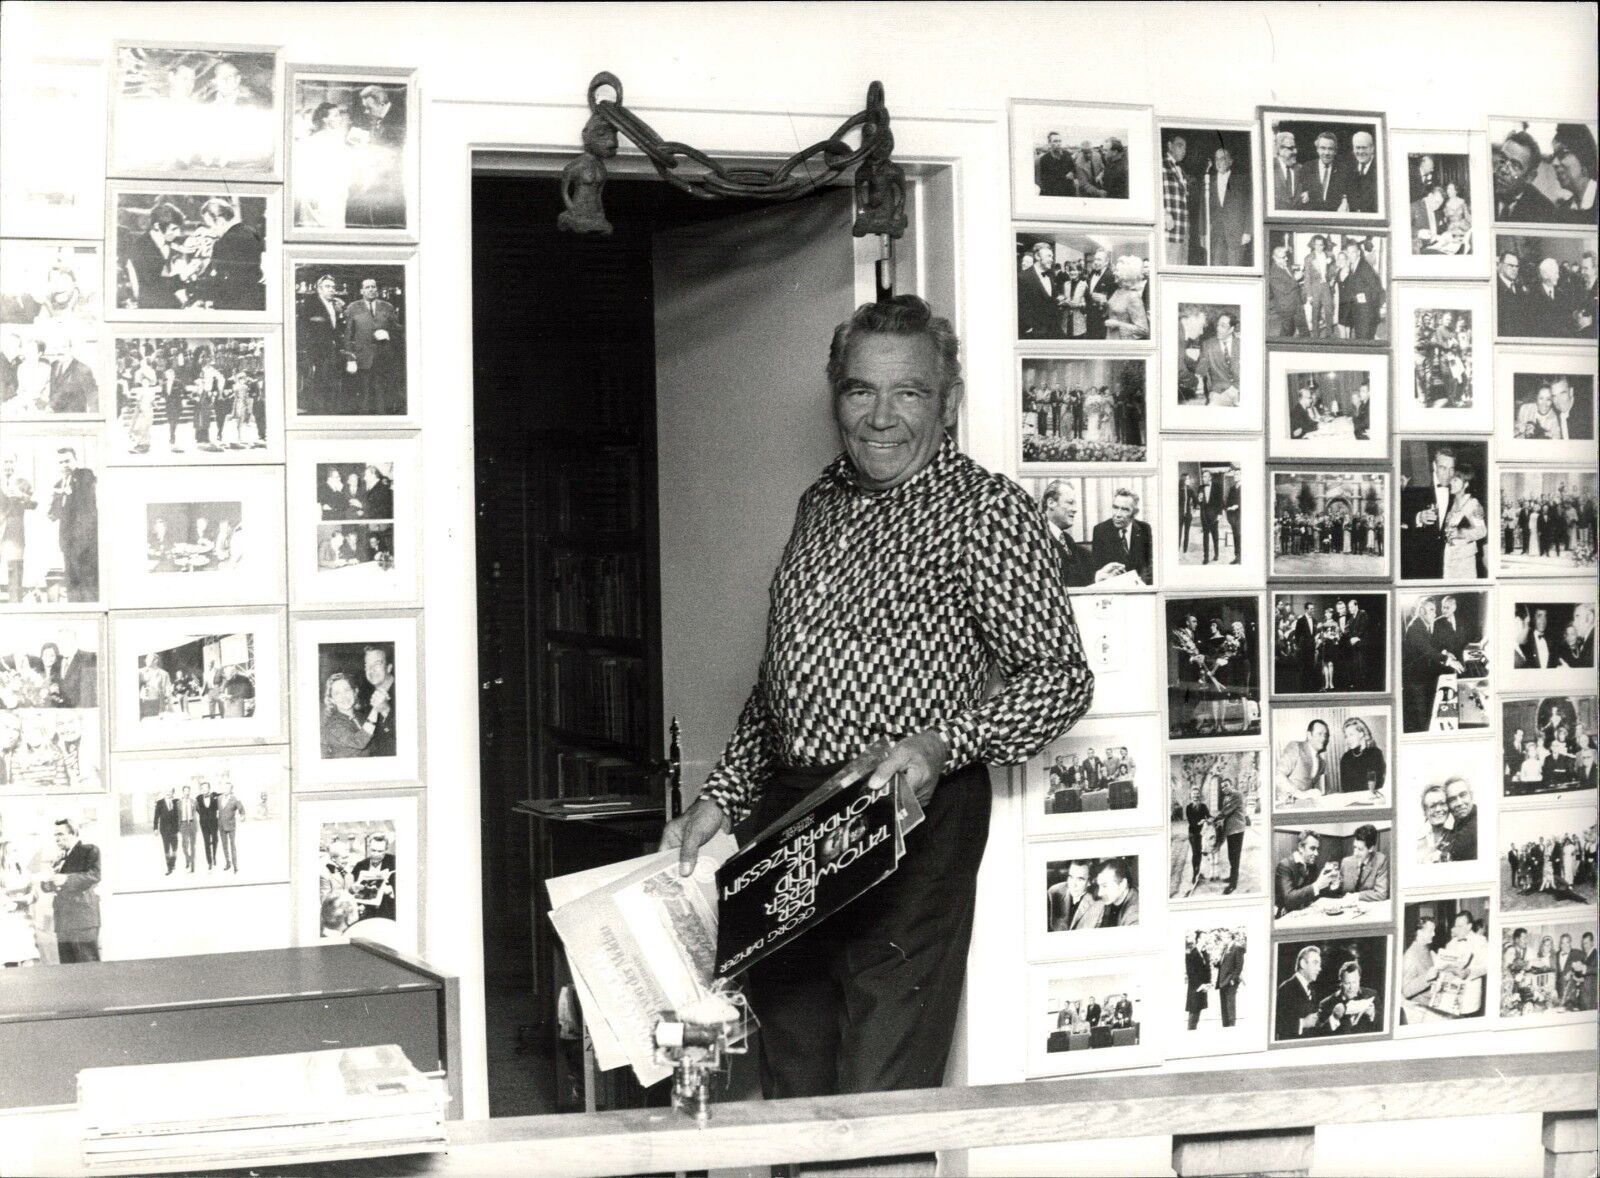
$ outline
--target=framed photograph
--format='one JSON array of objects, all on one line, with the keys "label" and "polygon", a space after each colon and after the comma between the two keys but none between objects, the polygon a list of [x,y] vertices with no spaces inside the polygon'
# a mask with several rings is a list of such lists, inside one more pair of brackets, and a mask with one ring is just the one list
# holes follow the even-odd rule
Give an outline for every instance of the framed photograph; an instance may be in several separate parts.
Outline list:
[{"label": "framed photograph", "polygon": [[1177,505],[1177,528],[1164,530],[1161,562],[1163,583],[1172,588],[1241,587],[1259,584],[1264,580],[1266,563],[1261,541],[1265,534],[1263,491],[1266,476],[1258,439],[1179,439],[1168,437],[1162,447],[1162,501]]},{"label": "framed photograph", "polygon": [[1494,221],[1498,224],[1571,224],[1596,226],[1596,122],[1494,116],[1489,122],[1495,200]]},{"label": "framed photograph", "polygon": [[1035,966],[1028,968],[1028,1024],[1027,1075],[1033,1078],[1154,1065],[1162,1059],[1149,1004],[1161,962],[1159,954],[1149,954]]},{"label": "framed photograph", "polygon": [[278,240],[280,188],[275,185],[220,184],[174,181],[155,184],[113,180],[108,183],[106,242],[108,320],[225,323],[276,323],[280,315]]},{"label": "framed photograph", "polygon": [[287,236],[291,239],[382,241],[416,240],[420,149],[416,115],[418,108],[415,70],[360,68],[345,69],[292,65],[288,68],[290,97],[286,138],[289,154]]},{"label": "framed photograph", "polygon": [[1325,705],[1299,708],[1272,706],[1273,810],[1275,815],[1352,812],[1351,816],[1389,810],[1394,805],[1391,776],[1397,752],[1392,709],[1387,703]]},{"label": "framed photograph", "polygon": [[1300,819],[1286,825],[1275,825],[1272,835],[1272,856],[1274,863],[1274,929],[1281,930],[1318,926],[1354,926],[1392,923],[1393,821],[1385,819],[1333,822],[1327,817]]},{"label": "framed photograph", "polygon": [[120,752],[223,746],[282,744],[287,741],[286,713],[287,661],[283,610],[240,611],[208,610],[118,612],[112,616],[110,692],[113,748]]},{"label": "framed photograph", "polygon": [[1115,350],[1118,343],[1136,344],[1152,339],[1150,277],[1153,254],[1153,233],[1140,228],[1060,226],[1017,229],[1015,240],[1018,276],[1018,339],[1024,342],[1067,341]]},{"label": "framed photograph", "polygon": [[1090,839],[1063,839],[1030,842],[1025,849],[1025,894],[1028,910],[1026,941],[1030,960],[1122,953],[1144,949],[1158,942],[1165,897],[1160,882],[1166,859],[1159,835],[1127,834]]},{"label": "framed photograph", "polygon": [[106,387],[101,288],[102,266],[98,242],[0,240],[0,422],[28,420],[102,420],[105,412],[102,389]]},{"label": "framed photograph", "polygon": [[1158,663],[1160,627],[1157,618],[1157,605],[1155,595],[1073,595],[1072,603],[1086,660],[1095,677],[1095,697],[1088,714],[1089,718],[1158,710],[1161,706],[1160,687],[1150,668]]},{"label": "framed photograph", "polygon": [[1350,694],[1385,694],[1389,692],[1388,654],[1390,633],[1388,592],[1382,589],[1359,591],[1352,589],[1335,593],[1273,592],[1274,650],[1272,693],[1276,696],[1311,696],[1325,693]]},{"label": "framed photograph", "polygon": [[1408,888],[1456,884],[1466,881],[1485,881],[1494,879],[1494,816],[1497,809],[1496,756],[1492,742],[1484,738],[1457,743],[1427,746],[1425,756],[1409,754],[1402,757],[1397,808],[1400,841],[1404,849],[1402,864],[1403,878]]},{"label": "framed photograph", "polygon": [[1538,235],[1497,234],[1495,293],[1497,338],[1550,343],[1577,343],[1592,352],[1597,329],[1597,239],[1593,232]]},{"label": "framed photograph", "polygon": [[1241,900],[1265,894],[1264,841],[1265,817],[1261,749],[1251,748],[1173,754],[1168,757],[1169,899],[1175,905],[1233,897]]},{"label": "framed photograph", "polygon": [[286,317],[295,368],[295,397],[289,408],[292,425],[326,428],[416,425],[419,407],[411,390],[420,389],[418,352],[408,347],[408,292],[413,288],[417,265],[415,249],[390,248],[301,247],[288,250],[287,283],[294,300],[294,314]]},{"label": "framed photograph", "polygon": [[1389,363],[1388,356],[1341,351],[1274,350],[1268,353],[1269,455],[1275,459],[1385,459],[1389,453]]},{"label": "framed photograph", "polygon": [[1162,426],[1170,430],[1259,432],[1262,427],[1263,366],[1260,334],[1263,314],[1263,297],[1259,281],[1167,277],[1162,283],[1160,296],[1162,396],[1160,402]]},{"label": "framed photograph", "polygon": [[1381,113],[1264,107],[1259,110],[1263,141],[1273,153],[1272,186],[1267,216],[1281,220],[1383,221],[1388,218],[1385,136],[1385,116]]},{"label": "framed photograph", "polygon": [[1097,593],[1150,589],[1155,586],[1155,543],[1150,519],[1154,518],[1155,476],[1148,474],[1106,474],[1024,478],[1022,484],[1040,505],[1049,531],[1059,548],[1068,588],[1088,588]]},{"label": "framed photograph", "polygon": [[1225,737],[1253,737],[1262,735],[1263,672],[1261,666],[1261,595],[1244,594],[1172,596],[1164,601],[1167,642],[1167,733],[1169,740],[1215,739]]},{"label": "framed photograph", "polygon": [[1261,273],[1261,165],[1253,123],[1199,122],[1161,118],[1157,122],[1157,136],[1161,145],[1160,212],[1161,269],[1166,270],[1193,270],[1211,273]]},{"label": "framed photograph", "polygon": [[1393,292],[1392,312],[1396,326],[1395,425],[1401,431],[1492,433],[1493,413],[1489,293],[1482,284],[1398,283]]},{"label": "framed photograph", "polygon": [[279,167],[282,73],[275,48],[181,44],[156,45],[122,42],[115,45],[112,57],[108,175],[121,177],[201,175],[212,179],[280,180]]},{"label": "framed photograph", "polygon": [[78,608],[101,600],[98,488],[102,456],[98,426],[51,424],[8,424],[0,435],[0,577],[0,607],[38,609],[56,607]]},{"label": "framed photograph", "polygon": [[1597,473],[1592,465],[1585,468],[1500,468],[1495,513],[1500,522],[1498,569],[1502,577],[1584,576],[1593,581],[1596,564]]},{"label": "framed photograph", "polygon": [[1103,357],[1023,356],[1019,358],[1021,472],[1062,467],[1115,470],[1120,465],[1150,462],[1153,418],[1147,401],[1153,377],[1153,356]]},{"label": "framed photograph", "polygon": [[101,678],[102,619],[97,615],[49,615],[0,617],[0,794],[43,792],[98,792],[103,789],[104,723],[100,706]]},{"label": "framed photograph", "polygon": [[[8,110],[27,110],[29,117],[10,121],[0,142],[0,172],[7,180],[0,192],[0,223],[9,237],[98,239],[103,231],[106,73],[103,60],[38,59],[9,61],[0,86],[0,104]],[[73,144],[73,150],[59,150],[63,143]]]},{"label": "framed photograph", "polygon": [[1395,237],[1394,272],[1396,278],[1476,279],[1489,274],[1491,247],[1488,210],[1490,187],[1483,133],[1467,131],[1397,131],[1391,132],[1391,185],[1396,213],[1403,205],[1409,208],[1409,231]]},{"label": "framed photograph", "polygon": [[294,759],[296,787],[302,791],[373,785],[418,784],[421,764],[421,655],[419,614],[412,612],[296,616],[293,624],[295,692]]},{"label": "framed photograph", "polygon": [[1271,472],[1273,483],[1273,511],[1269,572],[1274,578],[1385,579],[1391,571],[1390,550],[1393,534],[1390,519],[1389,471],[1329,469],[1315,470],[1275,470]]},{"label": "framed photograph", "polygon": [[1587,918],[1592,929],[1596,902],[1595,847],[1597,822],[1594,805],[1587,801],[1571,806],[1505,810],[1499,822],[1500,913],[1547,913],[1554,917],[1588,909]]},{"label": "framed photograph", "polygon": [[1488,994],[1496,950],[1491,941],[1490,898],[1485,892],[1463,895],[1427,897],[1403,904],[1401,933],[1404,947],[1400,963],[1397,1038],[1420,1037],[1434,1034],[1481,1029],[1491,1005]]},{"label": "framed photograph", "polygon": [[1487,579],[1487,545],[1489,541],[1489,446],[1484,440],[1402,439],[1397,444],[1399,575],[1400,582],[1470,583]]},{"label": "framed photograph", "polygon": [[1595,354],[1537,348],[1496,347],[1495,384],[1497,453],[1503,460],[1517,462],[1555,462],[1579,464],[1589,461],[1596,449],[1596,386],[1597,360]]},{"label": "framed photograph", "polygon": [[1503,796],[1507,798],[1540,798],[1595,790],[1597,746],[1600,742],[1600,723],[1591,675],[1589,693],[1551,694],[1501,700],[1501,732],[1503,743]]},{"label": "framed photograph", "polygon": [[1517,1027],[1593,1023],[1595,1017],[1597,964],[1595,932],[1593,919],[1564,917],[1538,923],[1501,921],[1499,941],[1502,955],[1499,991],[1499,1016],[1504,1025]]},{"label": "framed photograph", "polygon": [[246,605],[285,600],[283,471],[271,466],[237,466],[222,472],[192,467],[113,471],[108,477],[109,500],[107,554],[116,569],[115,587],[118,604],[143,608],[185,605]]},{"label": "framed photograph", "polygon": [[1278,940],[1273,945],[1273,987],[1271,1047],[1295,1046],[1337,1039],[1378,1039],[1389,1034],[1389,977],[1392,936],[1388,933],[1348,935],[1324,932]]},{"label": "framed photograph", "polygon": [[211,750],[178,758],[155,753],[118,756],[114,770],[120,825],[116,875],[111,882],[117,894],[289,882],[289,767],[286,747],[251,750]]},{"label": "framed photograph", "polygon": [[1065,835],[1153,826],[1159,821],[1160,766],[1151,751],[1159,747],[1159,717],[1149,715],[1082,721],[1022,766],[1026,832],[1031,835]]},{"label": "framed photograph", "polygon": [[117,894],[109,901],[116,916],[113,924],[102,929],[102,954],[105,960],[132,960],[285,948],[292,946],[291,887],[287,883],[244,887],[167,890]]},{"label": "framed photograph", "polygon": [[1272,343],[1306,343],[1324,347],[1326,342],[1381,347],[1389,341],[1388,280],[1389,235],[1386,230],[1352,231],[1323,227],[1301,229],[1268,227],[1267,340]]},{"label": "framed photograph", "polygon": [[1490,590],[1465,589],[1437,592],[1411,590],[1398,592],[1396,605],[1401,681],[1402,731],[1405,736],[1449,735],[1489,728],[1492,722],[1492,607]]},{"label": "framed photograph", "polygon": [[1010,107],[1013,208],[1015,217],[1147,222],[1153,219],[1154,137],[1150,106],[1012,99]]},{"label": "framed photograph", "polygon": [[298,434],[290,443],[288,468],[291,595],[295,605],[414,603],[419,595],[419,525],[416,504],[420,450],[415,435],[357,436],[337,433],[324,435]]},{"label": "framed photograph", "polygon": [[1175,912],[1169,928],[1165,966],[1168,982],[1166,1008],[1170,1026],[1164,1037],[1168,1057],[1207,1057],[1265,1050],[1269,1003],[1267,992],[1268,960],[1271,953],[1267,922],[1258,906]]},{"label": "framed photograph", "polygon": [[108,891],[104,881],[115,866],[115,820],[110,799],[104,795],[80,795],[68,797],[0,797],[0,828],[6,843],[8,918],[5,941],[0,941],[0,966],[56,965],[98,960],[100,940],[115,930],[118,915],[101,903],[102,923],[97,933],[69,932],[57,925],[55,907],[65,896],[55,879],[58,874],[70,877],[67,885],[91,904],[102,902]]},{"label": "framed photograph", "polygon": [[1592,578],[1584,582],[1523,582],[1502,584],[1498,591],[1498,642],[1503,686],[1510,691],[1552,691],[1592,687],[1596,681],[1595,635],[1597,591]]},{"label": "framed photograph", "polygon": [[305,946],[362,937],[414,955],[422,952],[420,902],[424,887],[425,844],[422,837],[422,796],[414,791],[316,796],[297,795],[293,800],[295,925],[297,943]]}]

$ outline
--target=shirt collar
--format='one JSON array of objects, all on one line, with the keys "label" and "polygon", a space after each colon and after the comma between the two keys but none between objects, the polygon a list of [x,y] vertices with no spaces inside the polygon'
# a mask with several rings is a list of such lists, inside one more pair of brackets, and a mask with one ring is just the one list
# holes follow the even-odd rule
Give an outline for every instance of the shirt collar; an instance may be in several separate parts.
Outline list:
[{"label": "shirt collar", "polygon": [[921,490],[934,488],[947,480],[960,453],[952,436],[947,429],[935,455],[925,466],[903,482],[885,490],[872,490],[861,485],[858,474],[847,452],[843,452],[824,470],[824,477],[840,489],[868,498],[883,501],[902,499]]}]

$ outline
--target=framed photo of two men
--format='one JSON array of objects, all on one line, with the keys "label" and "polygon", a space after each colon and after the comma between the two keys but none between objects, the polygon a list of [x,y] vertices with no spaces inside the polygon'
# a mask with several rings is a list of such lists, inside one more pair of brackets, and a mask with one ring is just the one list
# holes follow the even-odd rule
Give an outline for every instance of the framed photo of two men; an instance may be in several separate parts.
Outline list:
[{"label": "framed photo of two men", "polygon": [[1262,200],[1260,150],[1252,122],[1192,121],[1162,118],[1156,124],[1162,164],[1158,181],[1160,205],[1156,216],[1162,270],[1213,274],[1260,274],[1262,266]]},{"label": "framed photo of two men", "polygon": [[1016,218],[1069,218],[1114,221],[1149,222],[1153,219],[1154,137],[1150,106],[1035,100],[1012,100],[1010,107],[1013,208]]},{"label": "framed photo of two men", "polygon": [[403,69],[346,68],[290,65],[285,140],[288,147],[286,236],[292,240],[335,240],[389,242],[416,240],[419,174],[419,146],[416,71]]},{"label": "framed photo of two men", "polygon": [[1487,153],[1482,132],[1454,131],[1395,130],[1390,137],[1390,179],[1396,222],[1393,269],[1396,278],[1481,278],[1489,273],[1491,252]]},{"label": "framed photo of two men", "polygon": [[1388,219],[1385,136],[1385,116],[1380,112],[1260,107],[1259,112],[1263,141],[1272,157],[1267,215],[1272,219],[1378,223]]}]

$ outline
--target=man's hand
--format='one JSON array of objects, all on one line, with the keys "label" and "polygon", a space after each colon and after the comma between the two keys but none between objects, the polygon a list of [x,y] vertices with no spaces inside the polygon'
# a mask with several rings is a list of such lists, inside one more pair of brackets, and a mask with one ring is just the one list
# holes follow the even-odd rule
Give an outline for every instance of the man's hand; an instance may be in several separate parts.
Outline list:
[{"label": "man's hand", "polygon": [[710,798],[698,798],[683,815],[666,824],[658,850],[680,849],[679,862],[680,876],[687,877],[693,873],[700,851],[704,844],[720,832],[731,830],[731,824],[722,809]]},{"label": "man's hand", "polygon": [[1094,576],[1094,582],[1107,580],[1120,575],[1126,571],[1126,567],[1123,563],[1113,561],[1099,569]]},{"label": "man's hand", "polygon": [[877,745],[852,764],[851,769],[861,768],[845,779],[845,784],[862,776],[870,770],[869,787],[876,788],[890,781],[901,770],[906,771],[908,783],[920,804],[927,806],[948,759],[949,749],[943,738],[930,729],[908,737],[886,750]]}]

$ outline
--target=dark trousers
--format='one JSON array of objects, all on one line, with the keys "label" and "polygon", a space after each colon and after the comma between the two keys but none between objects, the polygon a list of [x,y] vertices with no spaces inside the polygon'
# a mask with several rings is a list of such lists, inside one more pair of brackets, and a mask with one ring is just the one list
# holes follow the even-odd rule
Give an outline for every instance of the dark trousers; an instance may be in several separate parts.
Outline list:
[{"label": "dark trousers", "polygon": [[208,869],[214,867],[217,855],[218,841],[218,828],[214,825],[206,826],[202,823],[201,832],[202,845]]},{"label": "dark trousers", "polygon": [[1180,550],[1184,552],[1188,550],[1190,535],[1192,527],[1192,514],[1188,512],[1182,512],[1179,518],[1180,542]]},{"label": "dark trousers", "polygon": [[100,954],[97,938],[88,940],[58,940],[59,961],[63,964],[100,961]]},{"label": "dark trousers", "polygon": [[[987,836],[991,798],[988,770],[980,764],[945,776],[934,791],[923,823],[908,836],[905,855],[892,875],[789,946],[752,967],[748,974],[751,1005],[761,1024],[760,1066],[763,1090],[768,1099],[941,1086],[957,1014],[972,926],[976,879]],[[762,826],[775,819],[830,776],[825,770],[781,770],[764,791],[759,813]]]},{"label": "dark trousers", "polygon": [[1222,986],[1219,991],[1222,1023],[1225,1028],[1234,1026],[1236,1019],[1236,1003],[1237,985]]},{"label": "dark trousers", "polygon": [[172,872],[175,866],[178,846],[177,830],[168,831],[163,829],[160,832],[168,873]]},{"label": "dark trousers", "polygon": [[1225,511],[1231,534],[1235,555],[1231,563],[1236,564],[1241,563],[1242,548],[1241,539],[1241,508],[1230,508]]},{"label": "dark trousers", "polygon": [[1242,830],[1226,836],[1229,861],[1229,885],[1234,887],[1238,885],[1242,854],[1242,850],[1245,834]]},{"label": "dark trousers", "polygon": [[1188,836],[1191,855],[1191,870],[1193,878],[1197,882],[1202,856],[1202,837],[1200,829],[1191,829]]},{"label": "dark trousers", "polygon": [[1203,535],[1203,562],[1208,563],[1213,559],[1220,560],[1220,546],[1218,522],[1218,516],[1214,513],[1202,509],[1201,520]]}]

